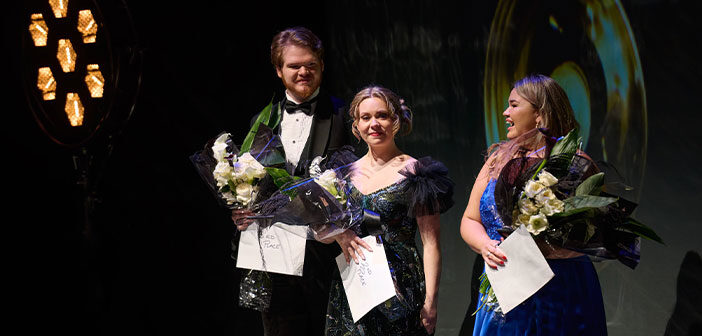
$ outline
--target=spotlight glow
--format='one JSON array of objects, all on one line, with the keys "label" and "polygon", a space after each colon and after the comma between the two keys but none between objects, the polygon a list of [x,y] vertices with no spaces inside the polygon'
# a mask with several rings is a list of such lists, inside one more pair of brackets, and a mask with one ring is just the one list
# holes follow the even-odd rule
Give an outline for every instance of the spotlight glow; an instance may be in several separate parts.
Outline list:
[{"label": "spotlight glow", "polygon": [[65,107],[65,111],[69,120],[70,124],[75,127],[83,125],[84,112],[84,108],[78,94],[76,93],[67,93]]},{"label": "spotlight glow", "polygon": [[75,69],[77,55],[73,48],[71,41],[68,39],[60,39],[58,45],[57,58],[62,68],[63,72],[73,72]]},{"label": "spotlight glow", "polygon": [[82,35],[84,43],[95,43],[98,27],[90,10],[82,10],[79,12],[78,25],[77,29]]},{"label": "spotlight glow", "polygon": [[87,74],[84,79],[87,86],[90,92],[92,98],[102,98],[104,89],[105,80],[100,70],[98,64],[88,64],[87,67]]},{"label": "spotlight glow", "polygon": [[38,69],[37,87],[42,93],[44,100],[54,100],[57,83],[50,68],[48,67],[43,67]]},{"label": "spotlight glow", "polygon": [[35,46],[39,47],[46,46],[47,42],[48,35],[49,29],[43,18],[43,14],[32,14],[29,29],[31,35]]},{"label": "spotlight glow", "polygon": [[65,18],[67,14],[68,4],[68,0],[48,0],[49,3],[56,18]]}]

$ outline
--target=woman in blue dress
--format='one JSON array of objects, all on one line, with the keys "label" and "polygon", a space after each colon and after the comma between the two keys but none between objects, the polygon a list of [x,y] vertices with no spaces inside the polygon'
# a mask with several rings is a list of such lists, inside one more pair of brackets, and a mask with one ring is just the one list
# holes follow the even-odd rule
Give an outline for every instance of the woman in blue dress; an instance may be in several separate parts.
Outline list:
[{"label": "woman in blue dress", "polygon": [[[441,265],[441,258],[439,242],[439,214],[447,210],[452,204],[453,182],[449,179],[445,165],[428,157],[415,159],[401,151],[395,143],[395,134],[408,133],[411,128],[411,112],[397,95],[388,89],[372,85],[360,91],[351,103],[350,113],[353,118],[353,133],[368,145],[368,153],[353,163],[348,179],[351,185],[350,200],[380,215],[380,233],[397,295],[377,306],[354,324],[342,283],[338,278],[332,282],[327,315],[326,335],[426,335],[434,333],[437,315],[437,299]],[[341,247],[348,263],[365,257],[360,247],[370,248],[359,238],[362,234],[358,227],[335,237]],[[422,240],[423,254],[419,253],[415,243],[415,236],[418,229]]]},{"label": "woman in blue dress", "polygon": [[[547,143],[543,130],[551,137],[559,137],[578,127],[572,108],[564,91],[553,79],[542,75],[527,76],[516,82],[510,94],[507,109],[503,112],[508,126],[507,141],[492,145],[488,151],[489,155],[474,183],[466,210],[461,221],[461,237],[476,253],[481,254],[486,266],[498,270],[510,259],[499,248],[502,237],[498,231],[503,225],[494,196],[496,182],[506,164],[516,158],[540,160],[545,155]],[[555,275],[546,285],[524,302],[504,315],[497,304],[488,304],[477,312],[473,335],[606,335],[607,331],[601,291],[597,274],[588,256],[574,251],[547,244],[537,239],[537,244]],[[577,154],[588,158],[583,152]]]}]

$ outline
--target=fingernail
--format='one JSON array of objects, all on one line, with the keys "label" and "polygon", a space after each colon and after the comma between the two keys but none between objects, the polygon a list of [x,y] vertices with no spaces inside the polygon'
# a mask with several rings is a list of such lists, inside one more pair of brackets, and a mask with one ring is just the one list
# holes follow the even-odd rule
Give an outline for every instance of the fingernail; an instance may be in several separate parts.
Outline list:
[{"label": "fingernail", "polygon": [[508,259],[505,257],[502,258],[506,261]]},{"label": "fingernail", "polygon": [[502,261],[499,262],[501,263],[499,264],[504,265],[504,262]]}]

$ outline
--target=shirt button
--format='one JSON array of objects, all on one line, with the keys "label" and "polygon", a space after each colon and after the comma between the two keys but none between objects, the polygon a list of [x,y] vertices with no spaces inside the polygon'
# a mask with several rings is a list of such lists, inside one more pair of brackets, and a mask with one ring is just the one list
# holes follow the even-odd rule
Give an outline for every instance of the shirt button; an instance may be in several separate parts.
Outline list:
[{"label": "shirt button", "polygon": [[292,143],[296,143],[295,139],[294,141],[293,139]]},{"label": "shirt button", "polygon": [[299,119],[296,119],[296,122],[299,122]]}]

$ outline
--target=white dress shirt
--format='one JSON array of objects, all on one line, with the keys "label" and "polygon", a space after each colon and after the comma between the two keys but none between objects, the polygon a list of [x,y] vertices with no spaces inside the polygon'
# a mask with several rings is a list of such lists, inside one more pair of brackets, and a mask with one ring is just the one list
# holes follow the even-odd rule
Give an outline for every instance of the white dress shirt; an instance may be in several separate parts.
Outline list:
[{"label": "white dress shirt", "polygon": [[[281,105],[282,112],[281,131],[281,140],[284,149],[287,162],[293,167],[297,166],[310,134],[313,119],[313,115],[308,115],[299,110],[289,114]],[[286,90],[286,95],[287,99],[298,104],[303,103],[296,101]],[[319,87],[310,97],[308,100],[312,99],[317,96],[319,92]],[[317,102],[311,103],[311,109],[313,113],[316,108]]]}]

